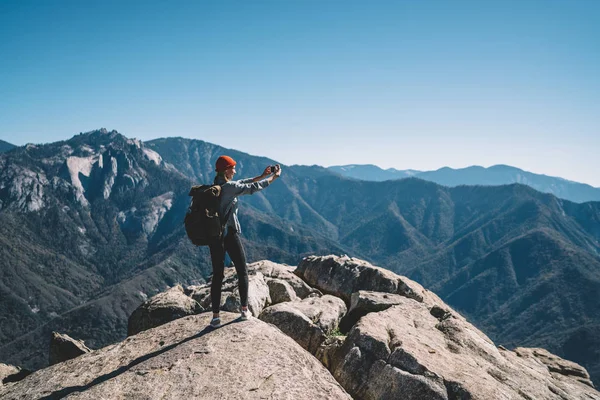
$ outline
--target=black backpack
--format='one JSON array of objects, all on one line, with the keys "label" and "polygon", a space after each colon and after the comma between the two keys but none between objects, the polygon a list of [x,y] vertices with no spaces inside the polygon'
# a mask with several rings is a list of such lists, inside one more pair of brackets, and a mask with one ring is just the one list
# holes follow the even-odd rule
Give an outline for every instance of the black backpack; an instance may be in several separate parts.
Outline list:
[{"label": "black backpack", "polygon": [[217,240],[222,239],[222,236],[226,219],[221,219],[219,212],[221,186],[217,185],[202,185],[198,186],[193,186],[188,195],[193,197],[185,217],[184,222],[185,228],[188,236],[194,245],[200,246],[207,245]]}]

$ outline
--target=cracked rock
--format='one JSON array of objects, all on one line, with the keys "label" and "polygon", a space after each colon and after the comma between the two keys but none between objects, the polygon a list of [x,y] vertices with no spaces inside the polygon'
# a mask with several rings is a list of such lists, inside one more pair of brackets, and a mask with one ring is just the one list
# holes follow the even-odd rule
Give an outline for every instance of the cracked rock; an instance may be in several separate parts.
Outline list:
[{"label": "cracked rock", "polygon": [[318,348],[325,340],[329,334],[337,328],[340,320],[346,311],[346,306],[342,300],[334,296],[327,295],[320,297],[310,297],[301,301],[281,303],[267,308],[262,313],[259,318],[264,321],[272,324],[276,326],[293,339],[312,354],[316,354]]},{"label": "cracked rock", "polygon": [[356,322],[362,317],[371,312],[377,312],[382,311],[396,304],[400,304],[402,296],[393,294],[361,290],[352,294],[348,313],[343,317],[340,323],[340,328],[341,332],[347,333]]},{"label": "cracked rock", "polygon": [[354,398],[369,399],[392,399],[397,398],[421,400],[440,399],[557,399],[566,394],[569,399],[600,399],[600,393],[581,380],[584,369],[548,353],[538,352],[534,349],[526,349],[515,352],[497,348],[490,339],[461,316],[444,305],[439,308],[448,312],[433,311],[424,304],[409,298],[402,297],[398,303],[383,311],[369,313],[361,318],[350,331],[342,346],[338,348],[328,360],[328,366],[334,376]]},{"label": "cracked rock", "polygon": [[329,255],[331,256],[310,256],[303,259],[294,273],[311,285],[325,293],[339,297],[350,304],[352,293],[362,290],[398,294],[422,302],[427,295],[425,289],[417,283],[407,278],[402,277],[382,268],[374,266],[365,261],[345,256],[340,257]]},{"label": "cracked rock", "polygon": [[81,340],[76,340],[65,334],[61,334],[53,331],[50,345],[49,364],[52,365],[74,358],[91,351]]},{"label": "cracked rock", "polygon": [[147,301],[140,306],[133,312],[128,321],[128,336],[134,335],[140,332],[163,324],[176,319],[189,315],[197,314],[203,311],[203,308],[193,299],[185,295],[182,287],[178,285],[166,291],[158,294]]}]

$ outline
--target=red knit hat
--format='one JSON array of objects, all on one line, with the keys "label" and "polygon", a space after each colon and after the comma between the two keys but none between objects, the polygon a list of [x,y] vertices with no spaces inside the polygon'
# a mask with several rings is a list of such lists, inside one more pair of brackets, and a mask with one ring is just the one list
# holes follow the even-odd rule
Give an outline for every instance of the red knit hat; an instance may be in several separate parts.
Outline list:
[{"label": "red knit hat", "polygon": [[228,156],[221,156],[217,159],[216,164],[216,171],[219,172],[223,172],[227,169],[235,166],[237,162],[230,157]]}]

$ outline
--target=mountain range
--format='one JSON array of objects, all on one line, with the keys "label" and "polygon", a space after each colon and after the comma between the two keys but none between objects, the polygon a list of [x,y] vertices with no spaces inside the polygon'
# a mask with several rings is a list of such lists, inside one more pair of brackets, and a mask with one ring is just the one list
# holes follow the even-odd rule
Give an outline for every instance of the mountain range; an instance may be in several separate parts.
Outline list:
[{"label": "mountain range", "polygon": [[[417,281],[435,292],[497,342],[509,346],[523,345],[544,347],[587,368],[593,380],[600,380],[600,235],[600,202],[576,203],[520,185],[447,187],[416,178],[379,182],[350,179],[328,169],[315,166],[284,166],[282,178],[264,191],[242,199],[239,217],[249,260],[265,259],[294,265],[307,254],[347,254],[360,257]],[[175,283],[199,283],[210,277],[208,251],[191,246],[180,224],[190,199],[186,196],[191,184],[212,182],[214,162],[219,155],[228,154],[238,161],[238,177],[254,177],[274,161],[197,140],[178,138],[157,139],[145,143],[125,137],[115,131],[98,130],[48,145],[28,145],[0,155],[0,321],[0,361],[35,368],[45,365],[49,332],[57,329],[86,341],[93,348],[125,338],[127,317],[144,299]]]},{"label": "mountain range", "polygon": [[327,168],[343,176],[356,179],[371,181],[383,181],[415,177],[447,186],[452,187],[463,185],[478,185],[493,186],[517,183],[527,185],[543,193],[550,193],[560,198],[580,203],[591,201],[600,201],[600,189],[589,185],[560,178],[537,174],[506,165],[496,165],[486,168],[479,166],[472,166],[465,168],[456,169],[445,167],[432,171],[427,171],[383,169],[373,165],[345,165],[343,166],[334,166]]}]

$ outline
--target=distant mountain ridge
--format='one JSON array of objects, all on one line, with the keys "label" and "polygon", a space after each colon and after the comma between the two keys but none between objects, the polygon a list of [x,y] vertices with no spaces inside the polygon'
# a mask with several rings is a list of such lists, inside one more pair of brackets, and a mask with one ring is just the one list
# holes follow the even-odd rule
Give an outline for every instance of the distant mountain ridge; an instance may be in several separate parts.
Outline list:
[{"label": "distant mountain ridge", "polygon": [[0,140],[0,153],[3,153],[11,150],[17,146],[2,140]]},{"label": "distant mountain ridge", "polygon": [[388,180],[401,179],[416,176],[423,171],[411,170],[398,170],[393,168],[385,169],[385,170],[375,165],[369,164],[362,165],[354,164],[349,165],[328,167],[328,169],[341,175],[355,179],[375,181],[383,181]]},{"label": "distant mountain ridge", "polygon": [[451,187],[462,185],[503,185],[515,183],[525,184],[543,193],[550,193],[560,198],[579,203],[590,201],[600,201],[600,188],[596,188],[589,185],[568,180],[561,178],[532,173],[506,165],[495,165],[487,168],[479,166],[473,166],[457,169],[446,167],[433,171],[397,170],[392,168],[385,170],[373,165],[347,165],[327,167],[328,169],[343,176],[361,180],[376,181],[382,181],[415,177]]}]

